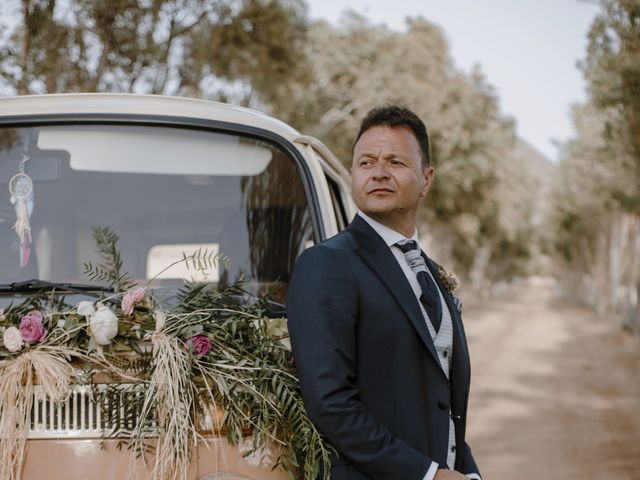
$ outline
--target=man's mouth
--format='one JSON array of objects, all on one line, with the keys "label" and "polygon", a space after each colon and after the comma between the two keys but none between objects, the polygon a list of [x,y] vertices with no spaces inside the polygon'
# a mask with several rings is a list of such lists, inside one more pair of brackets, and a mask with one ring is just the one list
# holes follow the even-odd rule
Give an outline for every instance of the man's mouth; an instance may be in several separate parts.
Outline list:
[{"label": "man's mouth", "polygon": [[382,188],[377,188],[373,189],[368,192],[370,194],[377,194],[391,193],[395,192],[391,189],[387,188],[384,188],[380,187]]}]

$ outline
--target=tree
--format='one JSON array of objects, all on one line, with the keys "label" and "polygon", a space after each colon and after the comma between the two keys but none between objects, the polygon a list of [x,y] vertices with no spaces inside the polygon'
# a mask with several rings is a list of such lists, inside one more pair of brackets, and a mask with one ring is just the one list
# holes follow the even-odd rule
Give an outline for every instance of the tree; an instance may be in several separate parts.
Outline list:
[{"label": "tree", "polygon": [[[0,51],[0,88],[7,94],[21,94],[92,91],[151,93],[227,99],[246,104],[267,101],[274,95],[272,85],[278,85],[278,91],[286,90],[292,82],[301,80],[304,73],[304,57],[299,53],[305,37],[306,13],[304,5],[298,0],[72,0],[63,3],[52,0],[23,0],[16,12],[0,11],[3,18],[15,13],[21,19],[14,31],[7,35]],[[291,75],[290,67],[293,63],[302,65],[297,75]]]},{"label": "tree", "polygon": [[640,191],[640,56],[640,2],[636,0],[601,0],[602,12],[594,21],[588,35],[589,43],[585,58],[581,64],[588,85],[589,101],[574,110],[577,137],[563,145],[560,173],[554,188],[550,225],[556,233],[553,243],[565,288],[573,296],[595,307],[600,314],[620,314],[628,326],[637,329],[640,324]]},{"label": "tree", "polygon": [[[604,112],[591,103],[574,109],[574,122],[578,136],[563,146],[561,165],[553,186],[550,231],[556,232],[553,241],[556,254],[557,273],[570,296],[593,307],[602,315],[615,310],[618,291],[624,282],[620,276],[621,257],[629,255],[628,248],[621,248],[617,232],[626,218],[611,193],[611,189],[617,182],[615,169],[610,168],[610,161],[617,156],[614,146],[606,141],[605,131],[607,122]],[[632,266],[634,262],[630,256],[628,266]]]},{"label": "tree", "polygon": [[610,160],[611,166],[621,173],[619,181],[614,183],[612,193],[624,210],[640,214],[640,192],[637,187],[640,183],[640,0],[601,0],[603,11],[595,20],[590,30],[587,55],[582,65],[588,84],[590,96],[597,107],[608,112],[606,120],[605,131],[609,143],[615,143],[622,147],[614,158]]},{"label": "tree", "polygon": [[535,239],[531,234],[530,219],[525,205],[517,197],[530,190],[527,173],[513,155],[516,142],[513,121],[500,113],[496,95],[479,70],[466,74],[455,69],[443,31],[422,18],[408,19],[406,32],[394,32],[383,26],[371,25],[364,17],[348,12],[340,28],[335,28],[324,22],[317,22],[310,27],[307,51],[313,74],[309,83],[303,88],[294,89],[294,95],[283,105],[276,106],[275,111],[295,126],[320,138],[348,165],[351,158],[351,147],[360,120],[369,109],[383,103],[407,104],[426,121],[432,142],[432,156],[436,171],[436,181],[422,212],[423,238],[429,238],[429,250],[440,260],[454,266],[462,276],[469,276],[473,270],[479,284],[489,275],[496,279],[526,273],[530,248]]}]

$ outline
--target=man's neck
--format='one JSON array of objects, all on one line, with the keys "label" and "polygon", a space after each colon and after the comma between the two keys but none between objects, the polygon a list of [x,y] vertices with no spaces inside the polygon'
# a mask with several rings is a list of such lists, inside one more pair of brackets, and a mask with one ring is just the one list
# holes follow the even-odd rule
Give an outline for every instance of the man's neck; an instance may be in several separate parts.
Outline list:
[{"label": "man's neck", "polygon": [[386,215],[377,215],[374,213],[364,213],[369,217],[382,225],[399,233],[406,238],[412,238],[416,230],[416,224],[415,219],[397,219],[391,218]]}]

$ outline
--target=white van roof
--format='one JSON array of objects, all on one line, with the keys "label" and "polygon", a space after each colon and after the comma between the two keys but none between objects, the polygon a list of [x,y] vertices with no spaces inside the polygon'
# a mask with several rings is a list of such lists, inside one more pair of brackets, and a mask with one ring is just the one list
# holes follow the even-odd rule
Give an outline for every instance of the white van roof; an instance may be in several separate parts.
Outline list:
[{"label": "white van roof", "polygon": [[97,93],[77,93],[75,94],[58,94],[0,97],[0,116],[21,116],[63,114],[107,114],[168,116],[220,121],[259,128],[273,132],[291,141],[299,137],[300,133],[285,123],[261,112],[246,108],[217,102],[187,98],[152,95]]}]

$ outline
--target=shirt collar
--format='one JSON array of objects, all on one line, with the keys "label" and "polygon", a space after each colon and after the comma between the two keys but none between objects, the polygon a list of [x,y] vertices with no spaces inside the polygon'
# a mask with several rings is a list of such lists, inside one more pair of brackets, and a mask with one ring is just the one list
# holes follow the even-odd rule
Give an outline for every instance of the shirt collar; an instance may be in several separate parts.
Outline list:
[{"label": "shirt collar", "polygon": [[[358,215],[370,225],[389,247],[402,240],[407,240],[405,236],[398,232],[376,221],[359,210]],[[418,238],[418,232],[416,227],[413,236],[409,240],[415,240],[419,245]]]}]

